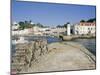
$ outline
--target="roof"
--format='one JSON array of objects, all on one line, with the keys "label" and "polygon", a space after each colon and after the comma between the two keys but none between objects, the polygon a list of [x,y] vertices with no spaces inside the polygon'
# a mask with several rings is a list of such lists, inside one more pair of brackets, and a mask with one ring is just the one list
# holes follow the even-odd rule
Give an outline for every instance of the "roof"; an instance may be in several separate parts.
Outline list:
[{"label": "roof", "polygon": [[97,24],[94,22],[80,22],[79,25],[84,26],[95,26]]}]

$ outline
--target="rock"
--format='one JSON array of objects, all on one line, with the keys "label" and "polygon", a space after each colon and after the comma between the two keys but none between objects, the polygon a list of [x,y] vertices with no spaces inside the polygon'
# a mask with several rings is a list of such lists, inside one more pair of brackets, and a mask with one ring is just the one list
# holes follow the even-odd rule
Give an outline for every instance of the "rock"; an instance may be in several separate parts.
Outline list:
[{"label": "rock", "polygon": [[12,55],[12,64],[16,64],[12,66],[12,70],[13,68],[17,70],[19,68],[16,66],[20,66],[21,64],[21,67],[19,72],[18,70],[17,73],[21,72],[21,70],[26,69],[25,67],[28,66],[29,69],[33,63],[37,63],[39,56],[40,58],[42,54],[43,55],[47,52],[48,52],[47,40],[45,39],[46,40],[43,39],[41,40],[37,40],[33,41],[30,43],[22,43],[16,44],[16,49],[15,47],[16,51],[14,55],[13,57]]}]

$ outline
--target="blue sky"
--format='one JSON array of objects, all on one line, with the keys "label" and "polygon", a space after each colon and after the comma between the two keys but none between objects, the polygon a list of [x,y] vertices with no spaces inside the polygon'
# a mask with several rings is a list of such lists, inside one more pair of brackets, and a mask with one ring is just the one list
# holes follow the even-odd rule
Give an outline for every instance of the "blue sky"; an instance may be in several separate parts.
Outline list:
[{"label": "blue sky", "polygon": [[87,20],[91,18],[95,18],[96,17],[95,14],[96,14],[95,9],[96,11],[95,6],[83,5],[79,5],[65,4],[61,4],[45,3],[31,2],[15,1],[13,0],[12,5],[12,22],[16,21],[16,22],[28,20],[32,20],[33,23],[38,23],[38,22],[44,25],[49,26],[55,26],[60,24],[61,25],[65,24],[66,22],[70,22],[71,24],[79,22],[82,19]]}]

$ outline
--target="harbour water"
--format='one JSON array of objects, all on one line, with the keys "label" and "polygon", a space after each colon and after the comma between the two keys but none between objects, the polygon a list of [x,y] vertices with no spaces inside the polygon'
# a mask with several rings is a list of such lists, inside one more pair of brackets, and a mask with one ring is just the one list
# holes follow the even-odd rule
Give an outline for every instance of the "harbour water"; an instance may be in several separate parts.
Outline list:
[{"label": "harbour water", "polygon": [[42,38],[43,39],[47,39],[47,42],[50,43],[56,42],[60,42],[63,41],[59,38],[47,36],[38,36],[40,37],[36,36],[29,36],[27,37],[26,35],[25,40],[28,40],[29,42],[32,41],[36,39]]},{"label": "harbour water", "polygon": [[[95,55],[96,55],[96,39],[94,38],[90,39],[75,39],[70,42],[76,42],[83,45],[84,46],[92,53]],[[46,36],[39,36],[41,37],[33,36],[26,36],[24,37],[26,41],[27,39],[29,42],[39,38],[43,38],[47,39],[48,43],[59,42],[63,41],[62,40],[58,38],[54,37]],[[15,45],[13,43],[12,48],[12,53],[16,52],[15,51]],[[66,40],[66,42],[67,42],[67,41]]]},{"label": "harbour water", "polygon": [[95,55],[96,55],[96,39],[94,38],[90,39],[76,39],[72,41],[75,42],[76,42],[83,45],[84,46],[92,53]]}]

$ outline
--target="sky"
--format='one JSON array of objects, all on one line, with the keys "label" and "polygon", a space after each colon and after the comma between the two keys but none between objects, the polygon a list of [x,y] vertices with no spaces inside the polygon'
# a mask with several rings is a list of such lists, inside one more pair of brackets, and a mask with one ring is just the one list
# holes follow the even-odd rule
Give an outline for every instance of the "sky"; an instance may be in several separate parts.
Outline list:
[{"label": "sky", "polygon": [[62,25],[68,22],[72,23],[71,24],[77,23],[81,20],[83,20],[81,19],[87,20],[91,18],[95,18],[96,17],[95,13],[96,15],[96,7],[94,6],[85,5],[81,5],[65,4],[49,3],[45,3],[41,2],[43,3],[37,2],[30,2],[18,1],[12,0],[12,22],[16,22],[23,21],[27,20],[27,21],[31,20],[34,23],[40,23],[46,26],[51,26]]}]

